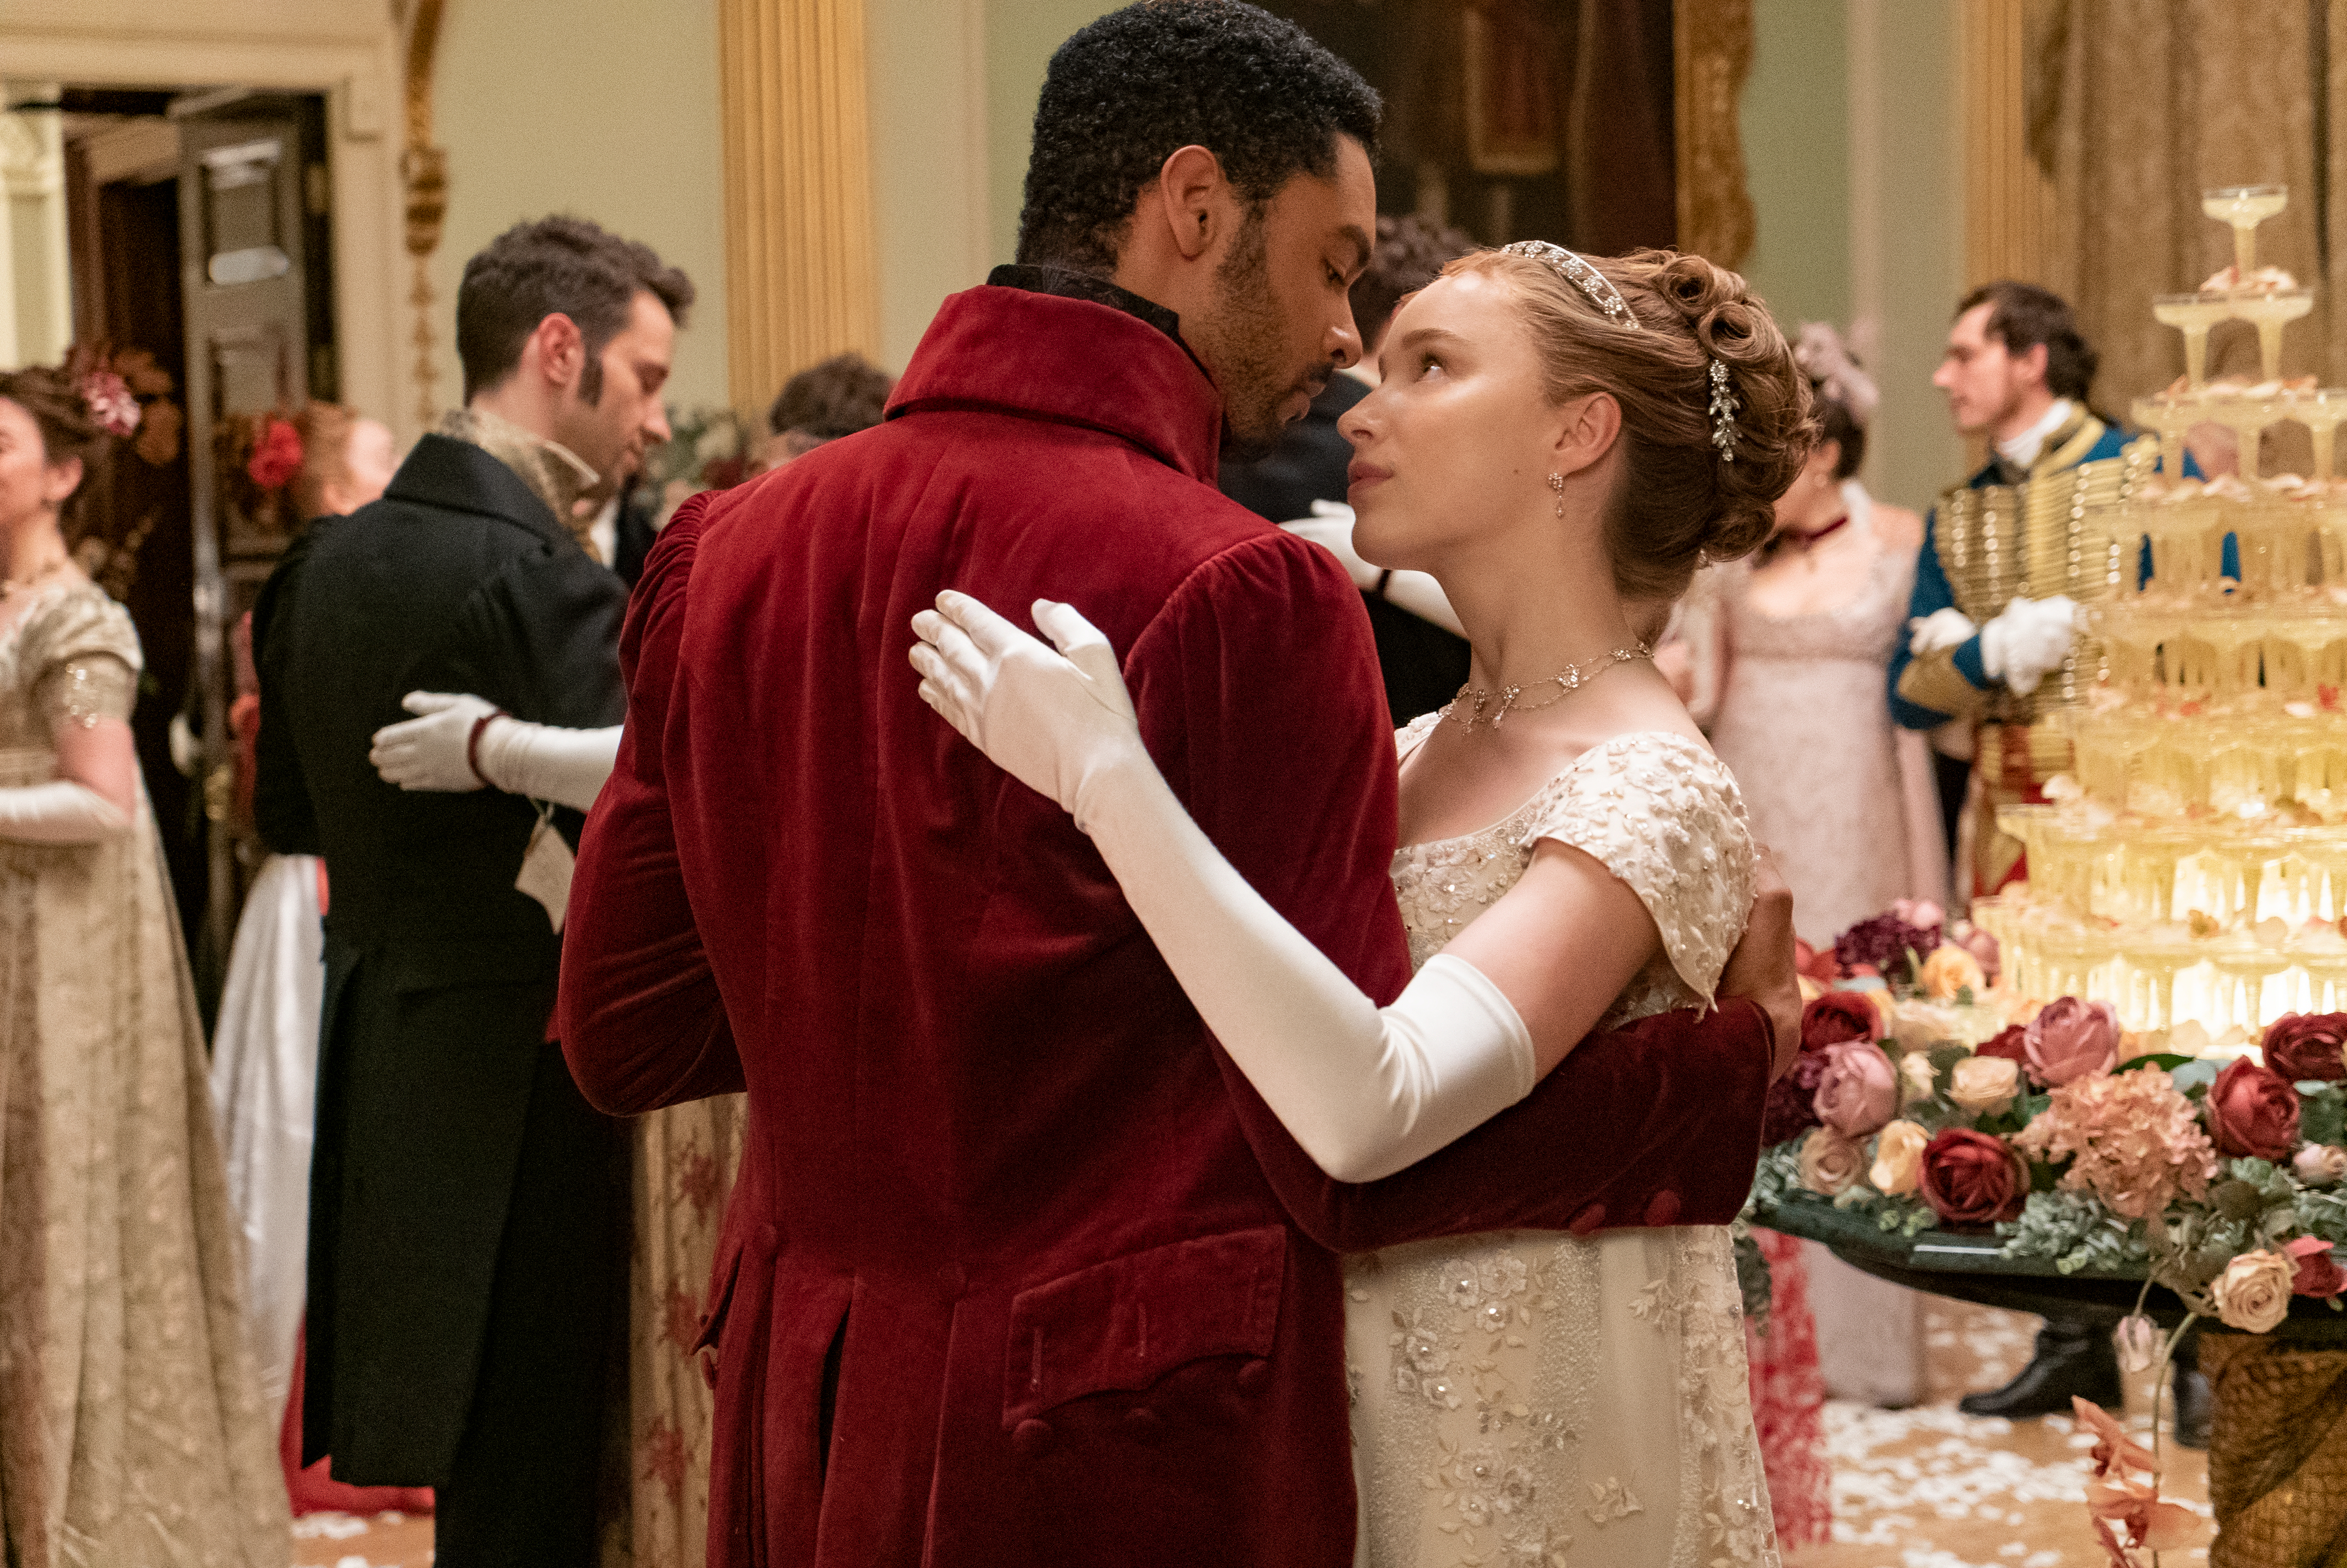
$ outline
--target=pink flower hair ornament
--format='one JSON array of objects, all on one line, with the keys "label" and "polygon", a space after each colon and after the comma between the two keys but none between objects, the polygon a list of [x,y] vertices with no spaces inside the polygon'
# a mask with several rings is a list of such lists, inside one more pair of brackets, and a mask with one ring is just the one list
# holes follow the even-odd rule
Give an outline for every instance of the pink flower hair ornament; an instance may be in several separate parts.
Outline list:
[{"label": "pink flower hair ornament", "polygon": [[123,376],[110,370],[96,369],[83,375],[77,388],[95,421],[115,437],[127,437],[137,430],[141,419],[142,408]]}]

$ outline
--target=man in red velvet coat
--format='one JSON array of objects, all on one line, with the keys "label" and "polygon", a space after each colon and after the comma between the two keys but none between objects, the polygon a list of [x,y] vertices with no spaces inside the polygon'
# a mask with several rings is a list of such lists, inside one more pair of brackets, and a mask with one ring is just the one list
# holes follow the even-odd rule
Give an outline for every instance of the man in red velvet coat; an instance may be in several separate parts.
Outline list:
[{"label": "man in red velvet coat", "polygon": [[[1149,749],[1200,825],[1272,903],[1374,996],[1390,1000],[1409,973],[1388,869],[1398,833],[1394,749],[1359,595],[1332,559],[1226,501],[1213,488],[1219,444],[1266,444],[1357,351],[1346,292],[1369,250],[1377,99],[1354,74],[1288,25],[1228,0],[1163,0],[1111,15],[1062,46],[1042,93],[1018,265],[945,302],[897,388],[887,421],[743,487],[688,502],[655,546],[622,639],[631,711],[618,764],[586,833],[566,940],[561,1038],[589,1099],[626,1113],[746,1085],[752,1129],[711,1298],[717,1385],[712,1563],[1347,1565],[1354,1530],[1337,1251],[1475,1229],[1727,1221],[1748,1189],[1771,1051],[1771,1015],[1747,999],[1581,1046],[1531,1099],[1408,1173],[1360,1188],[1323,1178],[1219,1054],[1088,842],[1056,804],[1009,779],[922,706],[905,664],[910,617],[949,584],[1005,605],[1048,594],[1079,603],[1118,647]],[[1789,1012],[1789,925],[1773,915],[1772,1007]]]}]

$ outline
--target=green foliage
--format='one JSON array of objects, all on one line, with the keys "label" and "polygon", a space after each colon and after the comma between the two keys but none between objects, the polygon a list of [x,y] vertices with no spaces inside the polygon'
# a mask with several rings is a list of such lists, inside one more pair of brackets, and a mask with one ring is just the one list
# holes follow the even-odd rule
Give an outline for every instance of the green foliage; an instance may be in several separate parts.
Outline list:
[{"label": "green foliage", "polygon": [[2141,1272],[2151,1259],[2136,1226],[2110,1212],[2094,1197],[2083,1193],[2055,1190],[2032,1193],[2018,1221],[1999,1224],[1997,1231],[2005,1239],[2004,1256],[2050,1261],[2065,1276],[2086,1268],[2116,1273]]},{"label": "green foliage", "polygon": [[2195,1059],[2178,1054],[2162,1052],[2147,1054],[2132,1059],[2119,1064],[2112,1070],[2115,1076],[2147,1066],[2156,1066],[2173,1074],[2178,1070],[2190,1064]]},{"label": "green foliage", "polygon": [[2301,1099],[2301,1135],[2309,1142],[2330,1144],[2347,1143],[2347,1084],[2335,1083],[2302,1084],[2297,1085]]},{"label": "green foliage", "polygon": [[1768,1329],[1773,1287],[1771,1267],[1751,1233],[1750,1222],[1741,1214],[1729,1227],[1744,1315],[1763,1337]]}]

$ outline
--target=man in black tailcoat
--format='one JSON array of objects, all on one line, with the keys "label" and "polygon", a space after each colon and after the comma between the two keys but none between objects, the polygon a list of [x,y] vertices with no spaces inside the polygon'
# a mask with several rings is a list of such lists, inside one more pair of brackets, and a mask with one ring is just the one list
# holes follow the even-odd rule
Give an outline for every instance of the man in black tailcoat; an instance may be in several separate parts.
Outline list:
[{"label": "man in black tailcoat", "polygon": [[607,1378],[626,1263],[626,1170],[618,1126],[586,1105],[548,1034],[569,854],[581,817],[498,789],[413,793],[383,782],[369,759],[371,735],[411,710],[466,729],[476,754],[495,712],[570,730],[618,725],[625,712],[616,651],[627,589],[581,542],[580,494],[669,432],[659,398],[692,284],[649,251],[579,219],[550,218],[511,230],[467,263],[457,306],[467,405],[413,449],[379,502],[313,526],[272,576],[254,615],[262,697],[256,815],[272,848],[323,855],[330,886],[311,1225],[303,1459],[332,1453],[337,1480],[438,1488],[436,1560],[444,1568],[591,1561]]}]

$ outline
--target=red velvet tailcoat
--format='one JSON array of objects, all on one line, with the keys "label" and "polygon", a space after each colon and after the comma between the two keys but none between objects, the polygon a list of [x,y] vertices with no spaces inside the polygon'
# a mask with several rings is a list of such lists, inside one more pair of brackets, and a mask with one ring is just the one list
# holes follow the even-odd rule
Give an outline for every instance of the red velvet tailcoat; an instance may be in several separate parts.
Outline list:
[{"label": "red velvet tailcoat", "polygon": [[[1442,1232],[1730,1218],[1750,1184],[1769,1047],[1760,1010],[1735,1002],[1700,1025],[1683,1013],[1582,1047],[1528,1102],[1412,1171],[1369,1187],[1327,1182],[1221,1057],[1086,839],[1058,807],[998,771],[917,699],[909,618],[952,585],[1019,619],[1039,594],[1075,603],[1120,649],[1148,747],[1200,825],[1272,903],[1374,996],[1389,999],[1409,974],[1389,873],[1398,824],[1393,743],[1359,596],[1330,557],[1267,526],[1214,492],[1219,399],[1178,343],[1132,315],[1089,302],[985,286],[948,301],[897,391],[887,421],[743,487],[689,502],[656,545],[622,641],[631,711],[617,768],[586,832],[565,944],[561,1035],[581,1087],[603,1109],[630,1112],[746,1084],[753,1128],[712,1295],[718,1363],[712,1563],[1345,1566],[1354,1529],[1337,1253]],[[817,1451],[825,1362],[837,1342],[830,1447]]]}]

